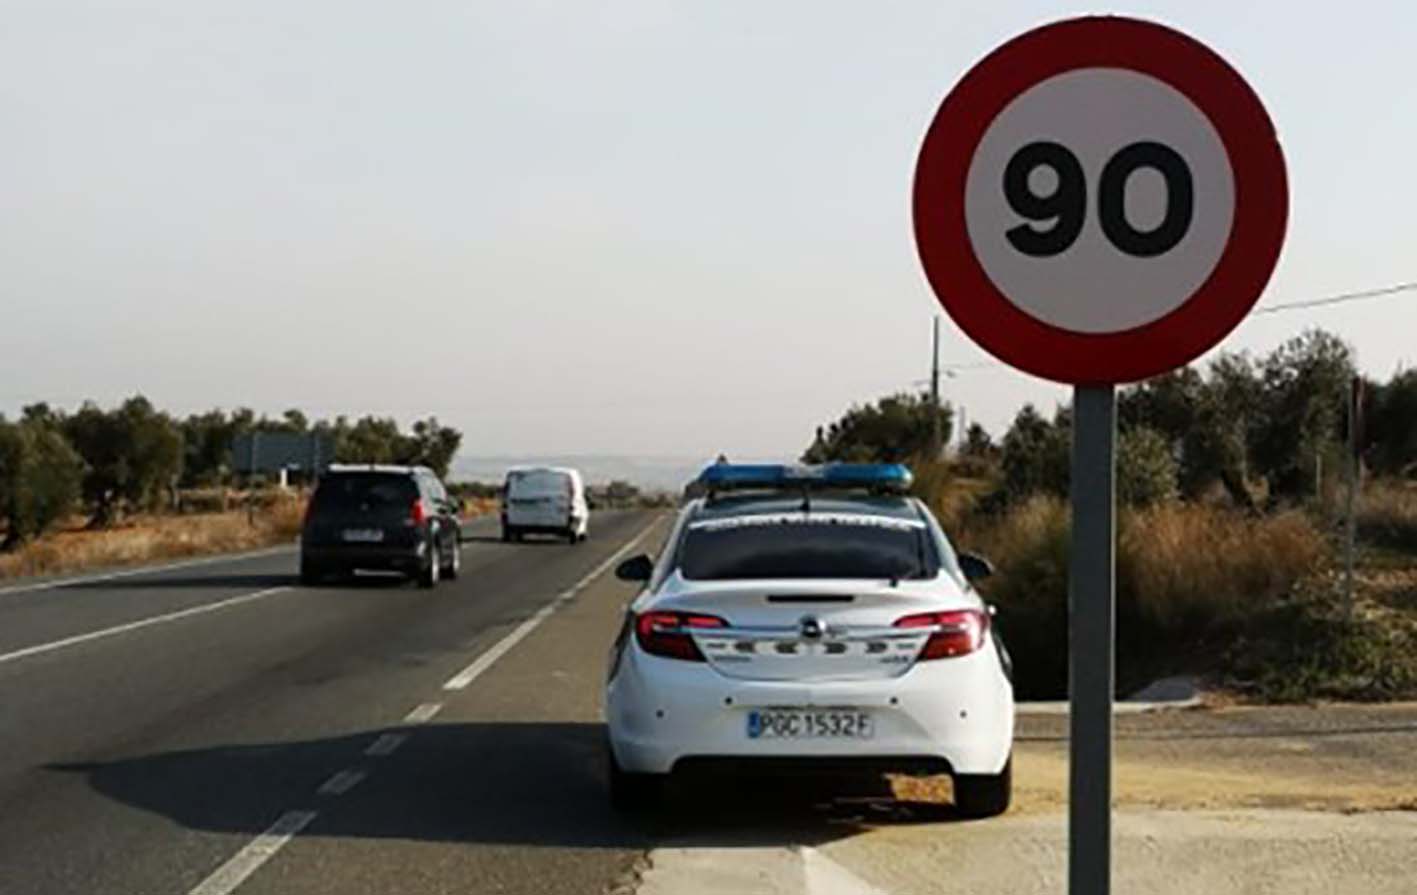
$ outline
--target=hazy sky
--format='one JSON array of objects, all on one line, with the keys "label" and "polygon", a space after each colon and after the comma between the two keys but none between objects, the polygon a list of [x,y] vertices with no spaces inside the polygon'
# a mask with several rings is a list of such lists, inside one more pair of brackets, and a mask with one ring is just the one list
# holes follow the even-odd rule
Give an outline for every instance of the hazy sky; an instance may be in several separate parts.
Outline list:
[{"label": "hazy sky", "polygon": [[[1181,2],[1103,7],[1037,2],[441,2],[0,2],[0,410],[39,400],[112,402],[137,391],[178,412],[246,404],[269,412],[433,414],[465,430],[465,453],[793,454],[844,407],[924,378],[935,302],[917,266],[909,221],[909,190],[918,143],[940,100],[963,71],[1000,42],[1031,26],[1079,13],[1110,11],[1160,19],[1212,45],[1249,78],[1275,119],[1290,165],[1292,213],[1287,249],[1264,302],[1286,301],[1417,279],[1412,213],[1417,149],[1413,53],[1417,15],[1407,3]],[[1417,295],[1251,319],[1224,346],[1264,351],[1310,324],[1341,332],[1375,375],[1417,361]],[[945,392],[997,433],[1026,399],[1051,406],[1064,390],[1004,369],[962,371]],[[985,356],[947,323],[946,362],[975,363]]]}]

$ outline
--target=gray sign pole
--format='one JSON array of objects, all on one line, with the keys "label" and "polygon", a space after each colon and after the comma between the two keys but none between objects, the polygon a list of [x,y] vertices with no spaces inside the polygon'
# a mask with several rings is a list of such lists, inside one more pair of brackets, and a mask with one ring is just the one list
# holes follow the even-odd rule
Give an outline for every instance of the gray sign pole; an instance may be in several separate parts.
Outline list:
[{"label": "gray sign pole", "polygon": [[1070,484],[1072,523],[1069,589],[1070,689],[1069,891],[1070,895],[1106,895],[1110,892],[1112,703],[1114,693],[1115,543],[1115,483],[1116,409],[1114,385],[1075,387],[1072,429],[1073,447]]}]

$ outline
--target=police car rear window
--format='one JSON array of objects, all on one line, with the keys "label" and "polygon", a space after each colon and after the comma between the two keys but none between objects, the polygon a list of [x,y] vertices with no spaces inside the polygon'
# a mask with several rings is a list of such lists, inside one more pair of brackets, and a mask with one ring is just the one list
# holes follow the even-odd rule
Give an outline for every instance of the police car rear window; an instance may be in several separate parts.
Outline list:
[{"label": "police car rear window", "polygon": [[756,515],[703,520],[689,524],[679,551],[680,573],[689,580],[874,578],[879,579],[922,579],[937,576],[940,563],[928,530],[921,520],[850,514],[793,514],[789,515]]}]

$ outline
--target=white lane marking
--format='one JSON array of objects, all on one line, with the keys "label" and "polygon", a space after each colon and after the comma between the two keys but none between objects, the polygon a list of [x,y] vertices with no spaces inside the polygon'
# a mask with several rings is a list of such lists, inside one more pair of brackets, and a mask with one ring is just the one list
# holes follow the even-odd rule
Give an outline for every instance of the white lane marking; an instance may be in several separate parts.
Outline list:
[{"label": "white lane marking", "polygon": [[809,895],[885,895],[882,891],[861,879],[846,868],[811,846],[798,846],[797,849],[802,860],[805,889]]},{"label": "white lane marking", "polygon": [[378,737],[364,752],[365,756],[382,757],[390,755],[402,745],[408,738],[407,734],[385,733]]},{"label": "white lane marking", "polygon": [[264,598],[279,593],[291,590],[287,585],[249,594],[233,597],[213,603],[205,604],[74,636],[51,642],[32,646],[0,655],[1,664],[140,629],[226,608]]},{"label": "white lane marking", "polygon": [[284,814],[270,827],[190,891],[188,895],[228,895],[271,858],[295,836],[316,819],[317,813],[313,811],[289,811]]},{"label": "white lane marking", "polygon": [[404,719],[405,723],[425,723],[430,720],[440,712],[443,706],[442,703],[424,703],[417,706],[406,715]]},{"label": "white lane marking", "polygon": [[317,790],[317,795],[343,795],[351,790],[366,778],[367,772],[354,769],[346,769],[338,772],[323,783]]},{"label": "white lane marking", "polygon": [[97,575],[59,579],[33,584],[0,588],[0,596],[65,588],[73,586],[157,573],[223,562],[235,562],[294,551],[295,547],[283,546],[254,551],[232,554],[224,554],[154,566],[145,566]]},{"label": "white lane marking", "polygon": [[526,637],[548,617],[572,599],[583,589],[648,535],[660,523],[658,518],[585,576],[573,587],[557,595],[555,599],[520,624],[461,671],[447,681],[443,686],[443,690],[460,690],[465,688]]}]

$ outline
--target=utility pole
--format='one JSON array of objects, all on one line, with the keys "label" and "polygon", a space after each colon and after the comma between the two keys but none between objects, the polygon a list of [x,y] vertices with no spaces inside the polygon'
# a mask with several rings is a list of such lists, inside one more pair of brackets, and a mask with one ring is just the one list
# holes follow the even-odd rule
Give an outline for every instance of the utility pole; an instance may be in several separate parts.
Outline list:
[{"label": "utility pole", "polygon": [[931,458],[938,460],[942,452],[941,435],[940,391],[939,386],[940,371],[939,358],[939,315],[933,318],[932,353],[932,363],[930,385],[930,403],[932,415],[931,422]]}]

